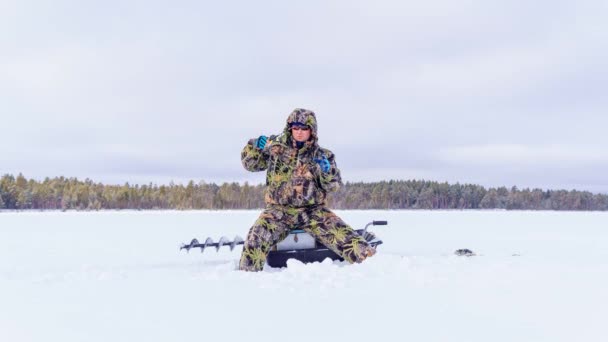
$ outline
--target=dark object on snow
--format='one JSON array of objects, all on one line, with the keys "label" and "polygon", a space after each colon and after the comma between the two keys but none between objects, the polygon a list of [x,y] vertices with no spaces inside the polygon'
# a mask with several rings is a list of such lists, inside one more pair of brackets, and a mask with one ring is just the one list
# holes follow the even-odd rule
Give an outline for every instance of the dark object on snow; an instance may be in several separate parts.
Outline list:
[{"label": "dark object on snow", "polygon": [[454,254],[458,256],[466,256],[468,257],[477,255],[474,252],[468,249],[457,249]]},{"label": "dark object on snow", "polygon": [[[309,234],[302,230],[292,230],[284,240],[280,242],[268,253],[267,264],[272,267],[285,267],[288,259],[295,259],[305,263],[316,262],[320,262],[328,258],[332,260],[344,260],[315,239]],[[180,250],[185,249],[188,251],[193,248],[201,248],[201,253],[208,247],[213,247],[218,251],[223,246],[229,246],[232,251],[236,245],[241,245],[245,243],[241,237],[237,236],[232,242],[223,236],[218,243],[214,242],[212,238],[207,238],[205,243],[200,243],[197,239],[193,239],[189,244],[182,244]],[[371,225],[387,225],[387,221],[372,221],[366,225],[364,229],[355,230],[374,248],[383,243],[383,242],[372,233],[366,230]]]},{"label": "dark object on snow", "polygon": [[200,243],[197,239],[193,239],[189,244],[182,244],[179,250],[185,249],[189,252],[190,248],[201,248],[201,252],[204,252],[204,249],[208,247],[215,247],[217,252],[223,246],[229,246],[231,251],[235,248],[236,245],[241,245],[245,243],[242,238],[236,235],[233,241],[228,240],[228,238],[224,237],[220,238],[220,242],[214,242],[212,238],[207,238],[204,243]]}]

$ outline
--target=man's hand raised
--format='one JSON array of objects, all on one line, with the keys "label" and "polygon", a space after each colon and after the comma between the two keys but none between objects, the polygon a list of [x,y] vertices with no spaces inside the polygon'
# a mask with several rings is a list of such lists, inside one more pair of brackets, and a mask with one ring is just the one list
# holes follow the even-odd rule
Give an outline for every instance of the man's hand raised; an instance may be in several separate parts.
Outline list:
[{"label": "man's hand raised", "polygon": [[256,139],[255,143],[255,147],[256,147],[261,150],[263,150],[266,145],[268,138],[267,136],[261,135],[260,137]]}]

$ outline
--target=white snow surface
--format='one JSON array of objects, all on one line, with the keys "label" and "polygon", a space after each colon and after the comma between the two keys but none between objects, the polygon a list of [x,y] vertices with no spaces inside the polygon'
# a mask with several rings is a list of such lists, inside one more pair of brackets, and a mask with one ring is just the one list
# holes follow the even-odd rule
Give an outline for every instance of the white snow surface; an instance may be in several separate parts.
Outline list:
[{"label": "white snow surface", "polygon": [[[327,261],[311,264],[290,261],[287,268],[250,273],[235,270],[241,249],[179,252],[179,245],[193,238],[245,235],[260,211],[147,211],[99,212],[0,212],[0,341],[286,341],[552,341],[608,341],[608,213],[584,212],[431,211],[336,211],[347,222],[357,229],[372,220],[388,219],[390,225],[372,229],[384,242],[374,257],[359,265]],[[479,256],[459,257],[452,253],[459,248],[470,248]]]}]

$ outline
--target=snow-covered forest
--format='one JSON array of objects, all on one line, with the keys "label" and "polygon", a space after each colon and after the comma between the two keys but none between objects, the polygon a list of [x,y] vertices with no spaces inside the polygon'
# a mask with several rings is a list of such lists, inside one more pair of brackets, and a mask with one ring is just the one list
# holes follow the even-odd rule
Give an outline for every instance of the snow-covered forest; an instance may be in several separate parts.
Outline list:
[{"label": "snow-covered forest", "polygon": [[[263,194],[264,186],[234,183],[217,184],[191,181],[185,185],[180,184],[158,185],[154,184],[142,185],[106,185],[87,179],[83,181],[73,178],[60,177],[38,181],[20,175],[4,175],[0,180],[0,209],[67,209],[87,210],[116,209],[251,209],[264,207]],[[451,184],[420,180],[388,181],[369,183],[347,183],[336,193],[330,194],[330,205],[337,209],[496,209],[519,210],[608,210],[608,195],[591,193],[586,191],[566,190],[520,189],[516,187],[486,188],[480,185],[464,184]]]}]

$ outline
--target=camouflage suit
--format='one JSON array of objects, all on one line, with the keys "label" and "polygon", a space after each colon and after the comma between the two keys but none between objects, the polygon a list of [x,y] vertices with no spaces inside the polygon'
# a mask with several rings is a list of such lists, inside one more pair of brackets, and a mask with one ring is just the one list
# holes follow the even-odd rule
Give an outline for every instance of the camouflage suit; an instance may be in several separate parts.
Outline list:
[{"label": "camouflage suit", "polygon": [[[327,193],[338,189],[341,184],[340,172],[336,165],[333,152],[318,146],[317,125],[315,114],[311,111],[303,109],[296,109],[289,116],[283,133],[278,136],[270,136],[266,145],[262,150],[256,147],[256,139],[251,139],[244,148],[241,154],[243,166],[249,171],[267,171],[265,197],[266,207],[250,230],[246,239],[240,262],[240,270],[258,271],[263,268],[267,255],[271,248],[286,237],[290,230],[301,229],[313,235],[316,239],[349,262],[361,262],[376,251],[350,227],[326,207],[326,197]],[[304,124],[311,128],[311,138],[299,148],[292,138],[290,125],[295,122]],[[327,158],[331,166],[329,172],[323,172],[315,159]]]}]

